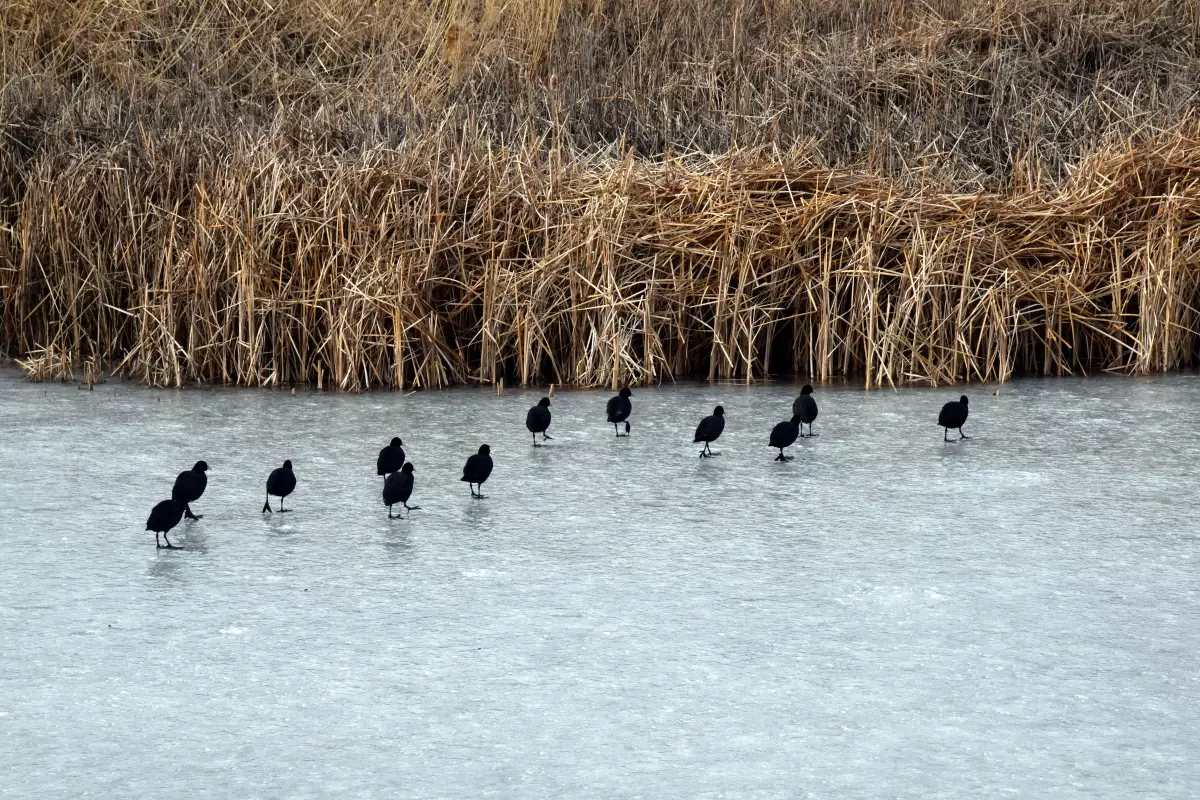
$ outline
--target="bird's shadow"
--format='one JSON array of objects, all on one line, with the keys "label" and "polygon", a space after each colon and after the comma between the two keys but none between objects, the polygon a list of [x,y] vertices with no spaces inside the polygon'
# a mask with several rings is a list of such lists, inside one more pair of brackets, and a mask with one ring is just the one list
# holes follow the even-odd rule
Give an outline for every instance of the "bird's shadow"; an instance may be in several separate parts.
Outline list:
[{"label": "bird's shadow", "polygon": [[184,562],[178,558],[164,557],[164,554],[171,555],[177,550],[159,549],[157,553],[157,557],[150,561],[147,570],[147,575],[152,578],[170,584],[182,584],[186,582],[187,576],[183,568]]},{"label": "bird's shadow", "polygon": [[[389,527],[384,531],[382,546],[387,554],[393,558],[406,560],[413,558],[416,554],[416,546],[411,537],[410,532],[407,528]],[[406,518],[402,520],[394,520],[388,521],[393,525],[406,523],[410,520]]]}]

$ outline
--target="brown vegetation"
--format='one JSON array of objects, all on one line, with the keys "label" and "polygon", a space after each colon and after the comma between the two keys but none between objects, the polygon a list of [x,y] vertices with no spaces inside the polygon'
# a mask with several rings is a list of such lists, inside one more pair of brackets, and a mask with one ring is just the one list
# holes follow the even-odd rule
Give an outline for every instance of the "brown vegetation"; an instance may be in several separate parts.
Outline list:
[{"label": "brown vegetation", "polygon": [[351,390],[511,379],[601,385],[691,376],[748,380],[770,374],[863,377],[868,386],[917,381],[1003,380],[1015,372],[1154,371],[1194,364],[1200,340],[1200,126],[1200,14],[1195,3],[1100,0],[735,2],[664,0],[471,2],[20,0],[0,12],[0,340],[39,379],[112,368],[152,384],[312,382]]}]

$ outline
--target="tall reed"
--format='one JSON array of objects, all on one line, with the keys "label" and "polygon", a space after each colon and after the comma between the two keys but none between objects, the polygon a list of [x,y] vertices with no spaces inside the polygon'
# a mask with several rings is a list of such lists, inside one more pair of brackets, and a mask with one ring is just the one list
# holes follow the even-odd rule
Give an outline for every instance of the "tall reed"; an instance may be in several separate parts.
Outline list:
[{"label": "tall reed", "polygon": [[935,0],[929,3],[520,0],[514,3],[299,0],[293,3],[24,0],[0,12],[0,341],[40,379],[110,369],[154,385],[320,383],[349,390],[438,386],[499,378],[606,386],[692,376],[744,380],[775,374],[860,377],[867,385],[1004,379],[1016,372],[1155,371],[1195,363],[1200,136],[1193,110],[1200,95],[1200,18],[1193,3],[1098,0]]}]

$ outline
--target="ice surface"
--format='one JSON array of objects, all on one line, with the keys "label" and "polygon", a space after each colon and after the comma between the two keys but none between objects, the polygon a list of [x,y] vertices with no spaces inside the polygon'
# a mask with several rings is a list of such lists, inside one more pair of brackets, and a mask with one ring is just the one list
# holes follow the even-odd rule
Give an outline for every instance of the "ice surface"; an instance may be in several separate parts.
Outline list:
[{"label": "ice surface", "polygon": [[[480,390],[351,396],[259,390],[162,390],[29,384],[0,372],[0,798],[300,798],[380,797],[735,798],[1196,797],[1200,792],[1200,598],[1197,593],[1197,457],[1200,453],[1200,378],[1032,380],[970,389],[969,442],[947,445],[935,423],[940,405],[962,389],[882,391],[817,387],[819,437],[796,445],[794,463],[778,464],[766,443],[771,426],[788,417],[798,385],[635,388],[632,437],[618,440],[603,417],[607,392],[557,392],[549,446],[533,449],[523,415],[542,393]],[[172,538],[187,550],[157,551],[143,523],[180,471],[202,457],[211,467],[207,492]],[[374,456],[396,434],[416,465],[416,513],[388,522]],[[265,477],[287,457],[300,480],[286,515],[261,515]],[[487,441],[497,465],[481,502],[458,480],[463,460]],[[728,415],[717,458],[702,462],[690,434],[719,401]]]}]

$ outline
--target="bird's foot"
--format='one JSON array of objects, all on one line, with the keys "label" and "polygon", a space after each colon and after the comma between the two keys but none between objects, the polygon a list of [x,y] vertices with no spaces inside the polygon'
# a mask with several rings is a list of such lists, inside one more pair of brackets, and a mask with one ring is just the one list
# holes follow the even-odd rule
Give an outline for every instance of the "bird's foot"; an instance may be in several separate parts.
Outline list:
[{"label": "bird's foot", "polygon": [[478,494],[474,495],[475,499],[485,499],[485,496],[481,494]]},{"label": "bird's foot", "polygon": [[280,509],[278,513],[290,513],[294,510],[290,509]]},{"label": "bird's foot", "polygon": [[716,457],[721,455],[721,451],[710,451],[709,453],[709,457]]},{"label": "bird's foot", "polygon": [[960,434],[960,439],[963,440],[967,440],[973,438],[968,436]]},{"label": "bird's foot", "polygon": [[190,514],[185,514],[185,517],[190,520],[198,521],[202,519],[204,515],[197,515],[188,513]]},{"label": "bird's foot", "polygon": [[548,440],[553,440],[554,437],[549,436],[545,434],[543,434],[543,441]]},{"label": "bird's foot", "polygon": [[534,442],[532,446],[536,448],[542,447],[542,444],[538,443],[539,442]]},{"label": "bird's foot", "polygon": [[405,509],[411,511],[416,510],[420,510],[420,506],[411,506],[404,505]]}]

